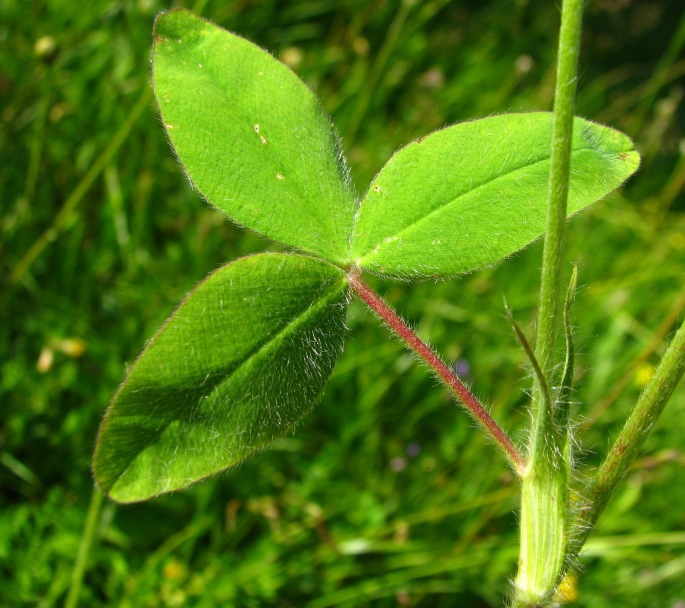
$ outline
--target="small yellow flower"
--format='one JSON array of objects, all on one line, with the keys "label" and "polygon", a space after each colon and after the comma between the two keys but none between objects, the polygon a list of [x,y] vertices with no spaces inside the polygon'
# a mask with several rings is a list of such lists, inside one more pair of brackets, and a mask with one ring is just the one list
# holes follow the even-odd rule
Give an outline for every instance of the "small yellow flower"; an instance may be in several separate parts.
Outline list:
[{"label": "small yellow flower", "polygon": [[578,599],[577,578],[576,574],[571,573],[566,575],[560,584],[555,594],[554,600],[562,604],[574,601]]}]

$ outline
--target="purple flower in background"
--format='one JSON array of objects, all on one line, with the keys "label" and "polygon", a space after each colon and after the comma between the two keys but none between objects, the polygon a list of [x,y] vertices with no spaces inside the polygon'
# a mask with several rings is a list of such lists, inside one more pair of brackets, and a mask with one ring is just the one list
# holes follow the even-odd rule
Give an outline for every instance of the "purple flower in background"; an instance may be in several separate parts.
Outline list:
[{"label": "purple flower in background", "polygon": [[414,458],[419,455],[421,451],[421,445],[417,442],[413,441],[408,443],[405,449],[406,455],[410,458]]},{"label": "purple flower in background", "polygon": [[470,366],[469,362],[465,359],[458,359],[453,363],[452,368],[457,375],[462,378],[468,378],[470,375]]}]

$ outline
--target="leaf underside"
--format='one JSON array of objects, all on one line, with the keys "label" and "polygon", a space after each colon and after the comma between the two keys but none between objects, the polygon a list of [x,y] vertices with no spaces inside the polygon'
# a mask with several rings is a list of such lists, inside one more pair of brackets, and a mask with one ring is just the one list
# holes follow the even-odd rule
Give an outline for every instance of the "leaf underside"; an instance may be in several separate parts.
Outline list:
[{"label": "leaf underside", "polygon": [[[381,275],[397,278],[453,276],[489,265],[521,249],[544,233],[552,126],[552,113],[505,114],[458,124],[417,140],[398,151],[388,162],[373,181],[361,205],[353,236],[352,255],[359,267]],[[638,168],[639,158],[630,139],[617,131],[576,117],[574,125],[568,210],[572,214],[595,202],[616,188]]]},{"label": "leaf underside", "polygon": [[167,133],[190,179],[208,201],[240,224],[277,241],[317,254],[331,262],[343,265],[349,262],[349,241],[357,203],[350,189],[344,162],[332,124],[313,93],[291,70],[256,45],[180,8],[160,15],[155,24],[155,41],[153,55],[153,77],[155,92]]},{"label": "leaf underside", "polygon": [[140,355],[114,398],[99,434],[94,466],[96,478],[103,491],[119,502],[133,502],[185,487],[194,482],[232,466],[286,432],[312,407],[343,348],[347,282],[344,272],[324,261],[299,255],[263,254],[244,258],[220,268],[194,289]]}]

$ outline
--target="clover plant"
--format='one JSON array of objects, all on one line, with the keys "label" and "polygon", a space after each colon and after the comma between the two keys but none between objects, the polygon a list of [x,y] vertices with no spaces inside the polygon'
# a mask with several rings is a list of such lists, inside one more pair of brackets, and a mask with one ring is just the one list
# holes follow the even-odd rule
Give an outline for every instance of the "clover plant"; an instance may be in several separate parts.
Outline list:
[{"label": "clover plant", "polygon": [[[196,286],[152,339],[127,374],[113,400],[100,431],[93,464],[98,485],[111,499],[128,504],[180,489],[235,465],[292,428],[316,403],[348,338],[345,322],[350,297],[361,297],[387,326],[421,357],[502,451],[523,483],[522,540],[522,557],[515,601],[521,606],[547,603],[562,577],[572,550],[566,541],[541,541],[533,531],[541,526],[552,536],[566,539],[570,521],[566,500],[570,459],[567,404],[572,376],[572,343],[568,334],[566,370],[559,383],[550,374],[550,362],[535,356],[516,326],[538,378],[537,407],[552,413],[549,424],[537,423],[526,454],[496,423],[456,375],[364,282],[365,272],[391,280],[450,278],[500,262],[546,232],[555,114],[543,112],[498,115],[453,125],[410,142],[391,157],[360,199],[354,194],[336,131],[314,94],[292,71],[258,46],[180,8],[158,16],[154,31],[153,76],[155,93],[167,135],[192,184],[207,201],[236,223],[288,246],[289,252],[256,254],[229,262]],[[564,178],[568,203],[559,220],[584,209],[614,190],[638,168],[640,158],[627,135],[570,114],[566,146],[571,169]],[[540,559],[546,564],[543,575],[525,563]],[[554,454],[539,458],[541,441]]]}]

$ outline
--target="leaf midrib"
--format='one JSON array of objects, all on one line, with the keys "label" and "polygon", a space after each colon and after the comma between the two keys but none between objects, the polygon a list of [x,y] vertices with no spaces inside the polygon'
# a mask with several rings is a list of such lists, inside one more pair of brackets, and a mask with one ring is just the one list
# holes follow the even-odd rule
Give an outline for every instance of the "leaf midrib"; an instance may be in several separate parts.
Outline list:
[{"label": "leaf midrib", "polygon": [[[498,175],[494,178],[486,181],[471,189],[446,202],[441,204],[419,219],[405,226],[398,231],[392,234],[384,235],[382,239],[389,238],[398,237],[417,228],[421,224],[429,219],[436,214],[442,212],[447,207],[457,202],[462,198],[472,194],[485,187],[494,184],[499,180],[507,178],[521,171],[523,171],[541,163],[549,162],[552,154],[548,154],[536,161]],[[358,258],[356,263],[360,265],[378,255],[380,251],[395,242],[387,243],[383,240],[371,245],[371,251]],[[572,149],[572,155],[587,150],[596,150],[591,146],[586,146]],[[355,221],[355,231],[358,224]]]}]

